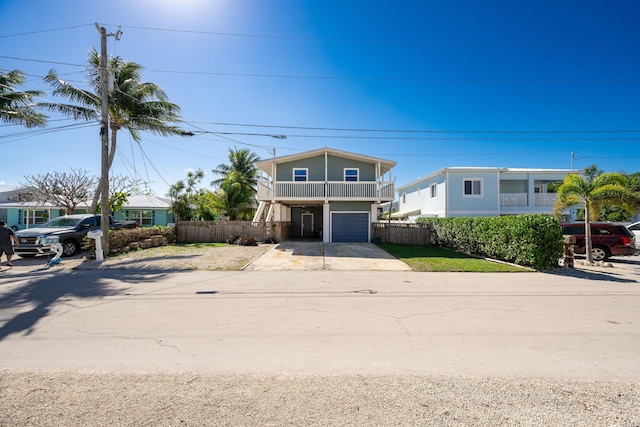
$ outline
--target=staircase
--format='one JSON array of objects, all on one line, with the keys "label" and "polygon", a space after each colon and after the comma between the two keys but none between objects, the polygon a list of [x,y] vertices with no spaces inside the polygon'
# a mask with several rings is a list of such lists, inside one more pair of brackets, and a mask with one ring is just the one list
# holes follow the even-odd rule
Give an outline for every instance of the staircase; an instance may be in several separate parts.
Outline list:
[{"label": "staircase", "polygon": [[272,203],[261,201],[255,214],[252,222],[261,222],[263,223],[272,221],[273,216],[274,206]]}]

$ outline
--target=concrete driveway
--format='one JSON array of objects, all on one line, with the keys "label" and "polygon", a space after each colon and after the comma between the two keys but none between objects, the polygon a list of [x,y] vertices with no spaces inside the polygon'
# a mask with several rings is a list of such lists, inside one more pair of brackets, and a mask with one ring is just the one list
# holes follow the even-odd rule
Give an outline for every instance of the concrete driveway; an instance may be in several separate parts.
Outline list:
[{"label": "concrete driveway", "polygon": [[295,270],[332,270],[355,271],[410,271],[410,267],[372,243],[332,243],[314,242],[286,241],[278,244],[247,265],[244,270],[272,271]]}]

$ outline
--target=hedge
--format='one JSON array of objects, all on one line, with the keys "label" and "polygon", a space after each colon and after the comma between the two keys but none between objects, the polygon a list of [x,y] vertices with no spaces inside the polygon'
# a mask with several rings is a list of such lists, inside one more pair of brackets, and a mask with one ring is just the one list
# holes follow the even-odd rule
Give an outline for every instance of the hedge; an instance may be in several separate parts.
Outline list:
[{"label": "hedge", "polygon": [[488,217],[421,218],[417,222],[430,224],[434,233],[436,245],[453,248],[467,253],[496,259],[534,268],[538,270],[546,270],[558,267],[558,263],[563,253],[563,240],[561,227],[556,219],[548,215],[516,215],[512,216]]}]

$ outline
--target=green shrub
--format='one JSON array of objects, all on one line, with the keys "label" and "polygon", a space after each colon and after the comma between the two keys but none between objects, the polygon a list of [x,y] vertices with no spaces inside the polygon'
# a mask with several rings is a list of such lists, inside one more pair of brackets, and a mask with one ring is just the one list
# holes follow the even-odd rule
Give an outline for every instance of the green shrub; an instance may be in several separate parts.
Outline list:
[{"label": "green shrub", "polygon": [[228,238],[227,241],[228,244],[235,244],[243,246],[256,246],[258,245],[257,240],[253,237],[241,234],[235,234]]},{"label": "green shrub", "polygon": [[[122,252],[123,248],[133,242],[140,242],[153,236],[158,235],[162,235],[169,244],[176,242],[176,234],[175,227],[163,226],[152,226],[154,227],[114,230],[109,230],[109,247],[111,252]],[[83,241],[83,250],[88,250],[95,251],[95,240],[86,238]]]},{"label": "green shrub", "polygon": [[501,260],[525,266],[530,266],[539,270],[551,269],[557,267],[563,252],[563,243],[561,227],[556,219],[547,215],[518,215],[514,216],[486,217],[426,218],[420,218],[417,222],[430,224],[435,235],[435,241],[440,246],[453,248],[460,251]]}]

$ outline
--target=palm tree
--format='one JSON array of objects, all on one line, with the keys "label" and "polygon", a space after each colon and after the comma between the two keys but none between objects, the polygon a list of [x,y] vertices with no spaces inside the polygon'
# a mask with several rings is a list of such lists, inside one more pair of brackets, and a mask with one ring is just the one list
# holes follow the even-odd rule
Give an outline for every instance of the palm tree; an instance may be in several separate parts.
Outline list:
[{"label": "palm tree", "polygon": [[248,191],[248,188],[230,176],[223,180],[217,192],[213,193],[213,201],[217,210],[224,213],[231,221],[250,219],[253,208],[253,194]]},{"label": "palm tree", "polygon": [[600,206],[608,205],[619,207],[633,214],[637,209],[640,197],[627,187],[627,178],[619,173],[605,173],[585,179],[577,174],[567,175],[557,191],[557,198],[554,207],[554,213],[557,217],[566,207],[582,204],[585,211],[585,234],[586,246],[585,251],[588,263],[593,263],[591,231],[590,223],[597,220]]},{"label": "palm tree", "polygon": [[[160,136],[184,135],[184,130],[172,124],[180,121],[180,108],[175,104],[169,102],[166,94],[157,84],[141,82],[141,72],[142,66],[134,62],[128,62],[117,56],[108,59],[108,68],[114,78],[114,88],[108,93],[109,117],[109,125],[111,135],[108,158],[109,169],[115,156],[118,131],[124,128],[129,131],[134,141],[141,143],[141,131],[149,131]],[[40,107],[50,111],[55,111],[74,118],[97,122],[101,116],[100,55],[94,48],[89,54],[87,71],[92,90],[81,89],[60,79],[55,71],[51,70],[44,80],[54,88],[53,94],[67,99],[74,104],[49,103],[40,103]],[[90,212],[94,212],[101,192],[100,186],[96,191]]]},{"label": "palm tree", "polygon": [[0,121],[10,124],[14,124],[23,125],[27,127],[41,127],[46,125],[46,116],[34,110],[33,99],[44,94],[40,91],[17,91],[16,87],[25,84],[24,72],[18,70],[14,70],[7,73],[0,73]]},{"label": "palm tree", "polygon": [[221,188],[226,179],[230,179],[235,182],[237,182],[253,197],[257,191],[257,184],[259,171],[255,163],[259,161],[259,157],[248,149],[229,149],[229,158],[230,164],[221,164],[211,171],[221,177],[211,182],[211,186]]}]

